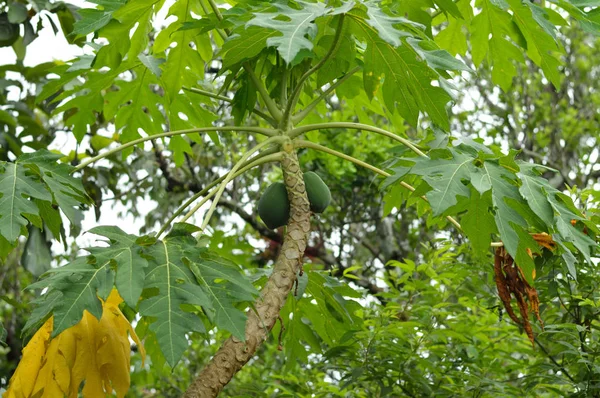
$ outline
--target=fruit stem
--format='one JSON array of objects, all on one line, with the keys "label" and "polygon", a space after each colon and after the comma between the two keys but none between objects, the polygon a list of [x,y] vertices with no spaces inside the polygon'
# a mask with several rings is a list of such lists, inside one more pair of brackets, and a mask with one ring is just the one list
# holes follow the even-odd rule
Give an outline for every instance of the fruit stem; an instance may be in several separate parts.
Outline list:
[{"label": "fruit stem", "polygon": [[270,138],[255,146],[243,154],[240,160],[235,164],[226,177],[220,184],[212,203],[205,217],[201,228],[201,232],[204,231],[210,220],[218,202],[227,184],[233,179],[236,172],[250,156],[264,147],[273,143],[278,144],[288,139],[287,137],[281,136],[275,136]]},{"label": "fruit stem", "polygon": [[[161,228],[157,234],[158,239],[179,215],[196,200],[201,197],[208,194],[212,197],[212,188],[222,182],[227,176],[227,174],[225,174],[214,180],[203,189],[195,194],[179,207]],[[271,148],[260,153],[253,158],[245,162],[241,169],[235,173],[234,178],[237,178],[238,176],[255,167],[266,163],[280,161],[282,156],[282,152],[276,152],[278,148]],[[194,208],[193,212],[197,211],[202,205],[203,203]],[[189,217],[189,212],[181,222],[185,222]]]},{"label": "fruit stem", "polygon": [[365,124],[348,122],[331,122],[327,123],[322,123],[305,125],[293,129],[290,134],[290,138],[294,138],[309,131],[341,128],[361,130],[373,132],[385,136],[401,143],[420,156],[424,157],[428,157],[425,153],[420,150],[417,146],[408,140],[389,131],[376,127]]}]

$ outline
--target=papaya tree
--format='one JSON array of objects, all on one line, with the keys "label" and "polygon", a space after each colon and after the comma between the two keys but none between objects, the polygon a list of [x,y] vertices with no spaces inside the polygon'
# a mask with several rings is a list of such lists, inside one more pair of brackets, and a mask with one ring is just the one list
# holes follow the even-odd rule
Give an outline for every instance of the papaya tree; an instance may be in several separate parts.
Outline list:
[{"label": "papaya tree", "polygon": [[[35,233],[66,243],[77,236],[82,211],[101,204],[107,190],[129,202],[148,195],[160,205],[148,215],[144,233],[134,235],[117,226],[97,226],[87,231],[103,239],[82,252],[75,246],[64,265],[51,268],[27,288],[37,294],[22,334],[31,338],[9,383],[6,397],[126,394],[131,384],[130,336],[143,366],[176,366],[197,341],[219,345],[185,390],[184,397],[216,397],[272,336],[290,360],[322,345],[331,348],[326,357],[346,357],[349,364],[358,362],[348,347],[367,347],[361,372],[345,371],[362,381],[371,347],[396,370],[393,353],[370,336],[373,330],[395,343],[402,323],[408,306],[398,307],[393,300],[402,292],[429,288],[409,275],[426,269],[433,284],[434,274],[427,261],[446,267],[468,258],[485,265],[496,290],[499,307],[534,346],[544,329],[544,303],[555,298],[538,294],[537,280],[568,286],[593,266],[598,247],[597,194],[549,182],[556,170],[520,157],[527,145],[502,149],[484,142],[498,131],[483,131],[478,140],[457,134],[450,113],[457,105],[461,80],[483,79],[489,104],[510,93],[522,67],[538,70],[540,84],[552,92],[563,89],[563,26],[591,35],[600,33],[596,2],[495,0],[467,1],[241,1],[185,0],[172,2],[133,0],[95,3],[97,8],[77,10],[65,35],[74,43],[85,47],[84,56],[43,69],[34,102],[77,144],[69,154],[27,144],[28,124],[19,128],[18,110],[6,106],[2,136],[12,138],[0,153],[0,257],[6,259],[27,248]],[[413,237],[406,250],[416,252],[412,258],[375,247],[349,227],[328,236],[330,242],[339,237],[339,255],[333,259],[317,226],[321,214],[368,215],[384,241],[394,238],[394,222],[401,220],[408,231],[415,220],[422,234]],[[237,251],[249,244],[244,235],[224,247],[221,233],[232,225],[220,208],[231,211],[274,246],[260,267],[240,267]],[[377,258],[387,276],[383,287],[359,264],[343,263],[344,238],[359,241]],[[427,393],[410,383],[395,383],[381,372],[377,395],[421,395],[439,392],[429,384],[436,372],[424,369]],[[324,171],[337,172],[340,187],[364,177],[377,195],[347,204]],[[379,301],[385,321],[374,322],[370,307],[362,305],[353,286],[364,288]],[[0,26],[10,28],[7,44],[16,48],[14,9],[29,11],[24,4],[12,1]],[[460,246],[423,250],[418,247],[441,239],[454,240]],[[593,312],[577,326],[592,333]],[[336,165],[320,169],[314,159],[335,159]],[[454,323],[454,339],[470,330]],[[270,185],[255,170],[269,170]],[[164,12],[166,26],[154,26]],[[561,372],[576,380],[549,355]],[[510,136],[513,146],[521,136]]]}]

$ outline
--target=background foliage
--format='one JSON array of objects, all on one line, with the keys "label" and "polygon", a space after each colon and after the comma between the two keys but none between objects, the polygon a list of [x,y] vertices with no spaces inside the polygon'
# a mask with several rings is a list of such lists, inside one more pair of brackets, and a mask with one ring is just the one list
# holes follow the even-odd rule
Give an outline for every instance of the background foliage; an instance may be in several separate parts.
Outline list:
[{"label": "background foliage", "polygon": [[[48,314],[28,304],[49,284],[65,297],[90,285],[64,283],[70,269],[91,267],[76,239],[85,211],[145,220],[141,231],[94,230],[114,244],[104,249],[90,248],[97,265],[119,263],[119,254],[136,246],[147,262],[135,272],[152,273],[168,250],[185,252],[191,229],[182,225],[166,239],[169,249],[142,235],[157,230],[181,203],[231,167],[257,140],[245,134],[206,134],[160,140],[108,157],[106,161],[70,174],[85,159],[144,134],[214,125],[268,126],[252,112],[257,105],[265,112],[256,84],[242,66],[249,61],[276,100],[283,81],[294,82],[331,47],[340,13],[348,13],[339,48],[300,95],[301,110],[332,81],[341,82],[307,115],[303,123],[359,122],[384,128],[440,153],[440,169],[444,170],[449,140],[480,150],[474,153],[454,147],[454,156],[471,156],[488,162],[502,150],[520,161],[545,165],[546,193],[555,189],[570,196],[590,221],[589,229],[598,224],[598,98],[597,11],[595,2],[557,1],[546,2],[496,1],[412,1],[354,4],[236,2],[222,9],[225,19],[220,22],[205,2],[185,0],[170,4],[137,0],[126,2],[98,2],[96,8],[82,9],[63,3],[0,2],[10,16],[25,8],[26,16],[17,19],[21,33],[12,45],[18,63],[0,66],[0,162],[0,216],[0,318],[6,330],[6,347],[0,347],[0,382],[5,384],[16,367],[25,338],[22,329],[35,329]],[[545,253],[534,260],[544,331],[537,326],[535,348],[503,312],[494,283],[489,239],[468,225],[480,226],[463,204],[430,199],[431,207],[393,182],[406,173],[410,183],[419,183],[413,157],[391,140],[344,128],[308,132],[304,137],[396,173],[390,180],[377,179],[370,171],[320,152],[300,149],[302,168],[318,172],[333,192],[333,205],[313,221],[305,275],[283,309],[282,351],[278,351],[279,324],[256,357],[225,390],[224,395],[320,396],[596,396],[600,388],[597,260],[588,261],[581,255],[561,261]],[[195,299],[186,302],[214,309],[193,318],[187,308],[173,350],[165,352],[159,323],[142,318],[136,325],[151,360],[145,366],[134,356],[130,396],[180,396],[226,335],[239,333],[244,317],[229,322],[218,314],[219,302],[238,314],[261,286],[282,242],[282,231],[268,230],[256,216],[255,203],[268,184],[281,178],[277,165],[262,165],[229,184],[211,221],[211,238],[205,242],[207,257],[194,268],[174,263],[184,280],[194,281],[205,270],[211,280],[202,291],[190,286]],[[69,62],[55,61],[29,67],[22,65],[28,46],[42,26],[50,26],[86,53]],[[221,287],[212,271],[229,270],[228,278],[240,295],[207,294],[206,287]],[[18,176],[19,189],[30,197],[6,207],[11,175]],[[468,241],[438,214],[460,213]],[[138,296],[119,291],[125,300],[124,313],[134,320]],[[56,305],[53,316],[69,320],[90,306],[90,300],[75,308],[74,315]],[[68,263],[30,290],[22,290],[53,265]],[[74,151],[58,155],[48,151],[67,135]],[[144,305],[164,298],[148,295],[137,308],[144,316]],[[113,279],[96,280],[106,297]],[[156,15],[161,9],[174,17],[159,25]],[[105,268],[119,287],[120,273]],[[21,215],[14,224],[5,223],[5,216]],[[226,41],[214,28],[233,34]],[[152,205],[137,206],[140,196]],[[285,62],[297,67],[286,73]],[[479,194],[466,188],[474,201]],[[487,159],[481,141],[491,153]],[[492,201],[482,193],[481,203]]]}]

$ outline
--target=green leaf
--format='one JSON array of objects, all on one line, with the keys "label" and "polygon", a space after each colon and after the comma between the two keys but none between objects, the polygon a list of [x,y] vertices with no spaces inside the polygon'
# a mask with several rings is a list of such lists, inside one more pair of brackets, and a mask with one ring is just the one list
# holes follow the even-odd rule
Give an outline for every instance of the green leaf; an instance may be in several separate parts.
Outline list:
[{"label": "green leaf", "polygon": [[513,19],[523,35],[527,43],[527,54],[535,64],[541,67],[546,77],[553,83],[554,87],[559,88],[562,80],[562,75],[559,70],[560,62],[558,56],[564,51],[559,46],[552,36],[545,32],[535,20],[532,11],[529,7],[524,6],[520,0],[508,0],[513,12]]},{"label": "green leaf", "polygon": [[236,125],[240,125],[244,122],[246,114],[252,113],[254,109],[257,99],[257,91],[255,86],[245,73],[240,77],[241,85],[237,90],[233,98],[231,111]]},{"label": "green leaf", "polygon": [[[31,336],[50,316],[54,308],[59,305],[62,300],[63,296],[61,292],[56,290],[50,290],[34,299],[31,303],[33,306],[33,310],[22,330],[22,336]],[[26,288],[29,290],[35,287],[31,285]]]},{"label": "green leaf", "polygon": [[[86,310],[100,320],[102,313],[102,307],[100,299],[106,300],[116,283],[119,292],[127,303],[134,308],[141,294],[144,278],[144,268],[148,262],[139,255],[140,248],[136,243],[137,237],[126,234],[117,227],[97,227],[92,232],[109,238],[111,244],[106,247],[93,247],[86,249],[91,255],[78,258],[64,266],[58,268],[54,268],[47,272],[47,277],[31,285],[30,288],[48,288],[50,292],[60,293],[61,300],[54,300],[51,306],[44,304],[46,313],[52,312],[54,319],[53,337],[57,335],[62,331],[78,323]],[[45,314],[40,312],[39,317]]]},{"label": "green leaf", "polygon": [[367,10],[368,19],[366,21],[371,27],[377,31],[381,39],[394,47],[398,47],[402,45],[401,37],[409,37],[413,34],[395,28],[394,25],[398,25],[412,29],[424,29],[424,26],[420,24],[403,17],[395,16],[391,16],[383,12],[378,2],[373,1],[369,1],[365,3]]},{"label": "green leaf", "polygon": [[73,126],[73,134],[79,143],[88,131],[88,126],[93,126],[96,122],[96,116],[97,112],[101,112],[103,108],[103,97],[99,91],[90,91],[80,95],[76,96],[56,109],[55,112],[57,113],[65,111],[64,118],[65,125],[69,126]]},{"label": "green leaf", "polygon": [[473,61],[475,66],[479,66],[483,60],[487,58],[492,70],[492,79],[494,83],[499,85],[504,91],[508,91],[512,84],[512,80],[517,72],[513,62],[516,61],[523,62],[524,58],[521,50],[508,40],[507,37],[518,43],[520,40],[520,33],[513,24],[510,15],[503,9],[496,6],[489,0],[482,0],[481,5],[481,12],[473,18],[471,26],[472,35],[471,37]]},{"label": "green leaf", "polygon": [[98,297],[100,291],[109,293],[114,284],[114,273],[110,266],[110,260],[98,264],[91,263],[87,257],[79,257],[67,265],[50,271],[51,276],[33,285],[35,287],[49,287],[62,293],[62,298],[53,309],[54,322],[53,337],[57,336],[62,331],[77,324],[82,318],[85,309],[99,320],[102,314],[102,306]]},{"label": "green leaf", "polygon": [[72,165],[56,162],[64,155],[52,153],[44,149],[30,154],[24,154],[21,159],[25,166],[36,173],[47,185],[55,200],[59,207],[73,224],[77,224],[79,220],[76,210],[81,204],[90,204],[91,200],[86,194],[82,183],[80,179],[74,178],[71,174],[74,169]]},{"label": "green leaf", "polygon": [[471,244],[477,256],[481,257],[489,251],[490,244],[492,240],[492,234],[497,233],[494,217],[490,211],[492,207],[491,191],[488,191],[483,194],[479,194],[476,190],[471,190],[471,200],[467,211],[461,220],[461,225]]},{"label": "green leaf", "polygon": [[29,170],[18,160],[13,163],[7,162],[0,162],[0,234],[10,243],[15,242],[21,233],[21,229],[27,225],[28,221],[25,216],[28,214],[39,216],[39,211],[37,207],[29,198],[34,198],[46,201],[52,201],[52,197],[42,182],[35,176],[28,172]]},{"label": "green leaf", "polygon": [[[201,14],[198,3],[191,0],[181,0],[174,3],[169,10],[168,16],[175,16],[178,20],[159,33],[154,44],[154,52],[159,53],[165,51],[175,42],[175,48],[170,48],[167,54],[166,62],[161,65],[163,71],[161,77],[162,85],[165,90],[166,97],[169,104],[173,102],[182,86],[194,86],[196,82],[204,77],[204,63],[210,59],[203,60],[200,51],[206,46],[212,53],[211,45],[207,33],[198,34],[198,30],[179,30],[185,23],[194,21],[190,11]],[[193,42],[195,49],[191,46]]]},{"label": "green leaf", "polygon": [[312,50],[314,44],[307,37],[314,38],[317,33],[317,26],[313,21],[318,18],[325,15],[332,10],[323,3],[311,3],[303,1],[297,1],[301,8],[295,9],[281,3],[273,4],[277,8],[277,12],[259,13],[254,13],[255,17],[247,22],[246,26],[258,26],[279,32],[281,35],[268,37],[266,43],[270,47],[276,47],[280,55],[287,64],[291,64],[301,50]]},{"label": "green leaf", "polygon": [[524,162],[519,162],[520,172],[516,173],[522,183],[518,190],[528,203],[530,207],[546,224],[550,229],[554,223],[554,213],[552,207],[549,202],[549,192],[555,193],[557,191],[544,179],[539,177],[535,172],[535,165]]},{"label": "green leaf", "polygon": [[116,273],[115,284],[120,295],[130,307],[135,308],[142,293],[145,276],[145,269],[148,265],[148,261],[140,255],[141,248],[137,245],[137,236],[125,233],[120,228],[103,226],[94,228],[88,232],[103,236],[110,240],[110,246],[107,248],[91,248],[87,250],[96,257],[96,262],[113,261],[116,263]]},{"label": "green leaf", "polygon": [[241,28],[234,31],[233,35],[229,37],[221,49],[220,53],[223,60],[223,67],[227,69],[239,63],[253,58],[258,55],[261,51],[267,47],[267,41],[272,37],[277,36],[277,31],[272,30],[256,26],[251,26],[246,29]]},{"label": "green leaf", "polygon": [[142,129],[148,136],[163,132],[164,117],[160,110],[161,105],[164,105],[164,98],[154,92],[151,86],[159,83],[155,74],[147,67],[141,63],[137,63],[131,70],[136,79],[128,80],[118,80],[113,83],[119,90],[112,90],[105,95],[104,115],[108,120],[115,119],[115,130],[121,133],[120,142],[128,142],[140,137],[138,130]]},{"label": "green leaf", "polygon": [[528,225],[527,221],[523,217],[523,213],[516,210],[513,206],[518,203],[522,203],[522,198],[516,185],[516,176],[496,162],[490,161],[486,161],[483,167],[483,172],[487,177],[492,187],[492,200],[496,211],[495,215],[496,225],[503,243],[507,251],[523,269],[525,276],[532,283],[532,272],[534,265],[532,260],[527,253],[527,248],[537,253],[538,247],[537,243],[526,232]]},{"label": "green leaf", "polygon": [[108,24],[112,18],[114,12],[126,3],[126,0],[93,0],[89,2],[100,6],[96,9],[80,9],[78,12],[81,17],[74,25],[73,34],[80,35],[86,35],[98,30]]},{"label": "green leaf", "polygon": [[298,301],[298,307],[310,307],[303,311],[305,315],[311,322],[313,328],[318,335],[328,344],[335,344],[351,326],[359,323],[360,319],[353,314],[356,308],[357,304],[350,300],[344,298],[345,295],[355,296],[360,294],[347,286],[341,284],[337,280],[323,273],[315,271],[308,272],[308,284],[306,288],[306,293],[310,295],[310,299],[304,298]]},{"label": "green leaf", "polygon": [[49,269],[50,269],[53,258],[52,254],[50,250],[50,246],[46,239],[44,234],[36,227],[30,226],[27,241],[23,253],[21,261],[22,265],[35,277],[38,277]]},{"label": "green leaf", "polygon": [[468,48],[466,35],[463,29],[465,23],[461,20],[449,17],[449,23],[439,34],[435,36],[435,42],[441,47],[447,50],[452,55],[460,54],[465,55]]},{"label": "green leaf", "polygon": [[583,254],[584,258],[591,264],[591,248],[595,247],[596,243],[587,235],[571,224],[571,220],[587,222],[588,221],[574,206],[571,199],[555,188],[545,179],[540,176],[537,170],[539,166],[524,162],[518,162],[520,170],[516,175],[522,180],[522,185],[519,189],[524,198],[529,203],[530,207],[548,226],[551,229],[557,230],[561,241],[572,243],[579,252]]},{"label": "green leaf", "polygon": [[463,17],[458,7],[455,2],[456,1],[450,0],[434,0],[440,9],[456,18],[460,19],[463,18]]},{"label": "green leaf", "polygon": [[470,191],[467,185],[463,184],[463,180],[469,180],[471,174],[475,172],[474,159],[472,156],[461,151],[452,149],[448,150],[435,150],[431,152],[431,159],[425,158],[412,159],[415,163],[410,173],[422,176],[425,181],[433,188],[426,195],[431,205],[433,212],[437,215],[441,214],[458,202],[457,196],[470,197]]},{"label": "green leaf", "polygon": [[161,350],[170,366],[174,367],[179,361],[188,344],[185,334],[194,331],[204,332],[204,326],[198,315],[186,311],[182,308],[183,304],[211,307],[212,303],[203,290],[197,283],[194,275],[190,269],[188,260],[184,260],[189,252],[195,247],[195,240],[190,235],[169,237],[149,248],[148,253],[150,257],[145,283],[145,287],[155,294],[142,300],[139,309],[141,315],[157,319],[149,326],[156,334]]},{"label": "green leaf", "polygon": [[[170,125],[173,130],[182,130],[210,126],[217,120],[217,116],[205,108],[207,103],[210,104],[211,100],[202,95],[189,92],[184,92],[183,94],[179,94],[171,105],[169,111],[169,121]],[[171,137],[169,144],[169,149],[173,151],[173,159],[178,167],[185,161],[184,153],[193,154],[192,149],[188,142],[188,138],[200,145],[205,145],[203,134],[190,134],[185,137]],[[208,135],[215,144],[219,143],[218,133],[211,131]]]},{"label": "green leaf", "polygon": [[410,49],[405,45],[395,48],[381,38],[373,28],[363,19],[352,14],[355,30],[367,43],[367,48],[364,54],[365,69],[363,75],[364,84],[368,95],[372,96],[378,86],[381,75],[385,75],[385,83],[382,88],[386,107],[391,111],[397,109],[401,116],[411,124],[416,125],[421,111],[427,113],[434,122],[445,130],[449,129],[449,124],[446,107],[451,98],[442,88],[432,86],[431,82],[438,78],[438,74],[423,62],[418,60],[414,51]]},{"label": "green leaf", "polygon": [[241,273],[238,266],[212,253],[206,251],[201,253],[201,258],[188,258],[191,262],[191,269],[203,290],[210,299],[212,304],[211,308],[205,308],[217,326],[231,332],[234,336],[243,341],[245,340],[245,332],[246,314],[234,307],[234,303],[252,301],[258,293],[246,277]]},{"label": "green leaf", "polygon": [[413,38],[407,38],[406,41],[421,57],[425,59],[427,63],[431,68],[443,71],[473,71],[465,63],[454,57],[444,50],[440,50],[434,42],[429,40],[420,40]]}]

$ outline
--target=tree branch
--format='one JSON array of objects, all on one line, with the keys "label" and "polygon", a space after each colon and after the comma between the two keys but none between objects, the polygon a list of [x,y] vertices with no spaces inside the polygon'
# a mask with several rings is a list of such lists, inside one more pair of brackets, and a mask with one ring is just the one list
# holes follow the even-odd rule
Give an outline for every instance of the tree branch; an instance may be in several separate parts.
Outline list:
[{"label": "tree branch", "polygon": [[307,196],[302,173],[296,153],[292,150],[283,154],[282,165],[284,179],[290,200],[290,217],[283,244],[271,275],[262,290],[253,310],[248,311],[244,342],[232,337],[225,341],[219,350],[190,386],[184,395],[185,398],[210,397],[216,397],[223,388],[232,378],[254,355],[262,343],[267,339],[292,288],[300,269],[310,230],[310,206]]}]

